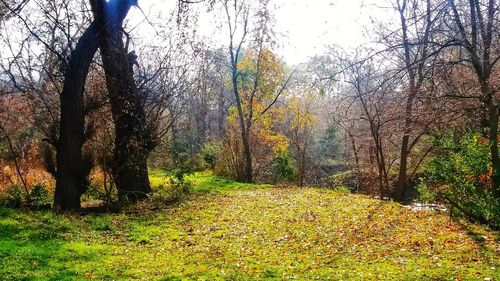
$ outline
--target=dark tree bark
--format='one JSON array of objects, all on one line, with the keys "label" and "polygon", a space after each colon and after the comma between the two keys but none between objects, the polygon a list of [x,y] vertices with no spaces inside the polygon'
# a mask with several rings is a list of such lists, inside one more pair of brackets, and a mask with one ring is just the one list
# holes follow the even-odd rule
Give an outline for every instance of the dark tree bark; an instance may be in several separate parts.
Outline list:
[{"label": "dark tree bark", "polygon": [[84,87],[89,68],[97,48],[97,33],[96,26],[93,22],[79,40],[77,45],[73,52],[65,74],[65,78],[62,92],[60,96],[61,110],[59,139],[57,145],[57,153],[56,160],[57,164],[56,179],[56,186],[54,198],[54,209],[62,211],[73,210],[78,210],[80,207],[80,197],[85,191],[86,175],[85,170],[84,159],[82,155],[82,148],[85,140],[84,131],[85,117],[83,99]]},{"label": "dark tree bark", "polygon": [[[89,68],[95,54],[98,48],[98,40],[99,34],[102,30],[98,26],[95,20],[87,29],[79,40],[76,47],[72,53],[65,75],[64,85],[60,96],[61,110],[59,139],[56,147],[57,151],[56,161],[57,165],[56,178],[56,188],[54,198],[54,209],[59,211],[78,210],[80,207],[80,197],[86,191],[87,185],[87,176],[90,171],[89,162],[85,160],[82,154],[82,148],[85,141],[85,119],[83,99],[85,83]],[[131,5],[125,1],[111,0],[107,5],[112,5],[116,7],[116,12],[104,20],[101,18],[100,26],[114,29],[117,23],[121,23],[127,14]]]},{"label": "dark tree bark", "polygon": [[[120,197],[134,201],[145,198],[151,191],[147,167],[147,160],[153,144],[152,138],[146,127],[146,118],[144,108],[133,75],[133,66],[135,59],[133,53],[128,54],[122,38],[124,34],[122,29],[123,17],[116,24],[105,27],[102,34],[99,38],[99,46],[106,75],[106,80],[115,127],[115,147],[112,171]],[[134,0],[110,2],[106,3],[102,0],[91,1],[95,19],[99,26],[103,25],[106,19],[117,13],[126,13],[131,6],[137,4]]]}]

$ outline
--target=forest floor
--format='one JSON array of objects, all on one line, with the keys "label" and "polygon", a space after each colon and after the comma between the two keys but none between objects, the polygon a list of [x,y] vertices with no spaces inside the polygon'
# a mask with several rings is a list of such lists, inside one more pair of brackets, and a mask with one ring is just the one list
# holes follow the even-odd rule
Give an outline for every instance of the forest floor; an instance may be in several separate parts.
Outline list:
[{"label": "forest floor", "polygon": [[[378,201],[365,196],[330,190],[306,188],[281,188],[236,183],[204,173],[190,176],[195,192],[173,206],[105,215],[57,215],[47,211],[19,211],[0,208],[0,280],[129,280],[133,279],[158,280],[360,280],[500,280],[500,233],[491,231],[483,227],[451,219],[447,214],[430,211],[413,211],[395,203]],[[158,185],[167,179],[158,171],[153,171],[152,183]]]}]

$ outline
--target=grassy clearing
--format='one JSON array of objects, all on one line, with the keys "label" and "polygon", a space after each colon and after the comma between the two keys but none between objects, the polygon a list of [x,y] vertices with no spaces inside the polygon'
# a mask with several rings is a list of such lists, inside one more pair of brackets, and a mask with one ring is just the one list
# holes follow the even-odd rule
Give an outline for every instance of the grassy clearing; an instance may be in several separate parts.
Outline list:
[{"label": "grassy clearing", "polygon": [[[185,180],[193,184],[193,189],[195,192],[214,193],[224,193],[228,191],[234,190],[249,189],[255,189],[268,188],[272,185],[260,184],[255,184],[241,183],[213,175],[213,173],[209,171],[204,172],[196,172],[192,174],[186,175]],[[167,186],[170,181],[170,177],[167,173],[160,169],[154,169],[150,171],[150,182],[153,187],[163,186]]]},{"label": "grassy clearing", "polygon": [[194,190],[210,192],[195,193],[183,202],[160,211],[124,214],[76,216],[53,214],[49,212],[22,212],[5,209],[0,209],[0,280],[73,280],[77,279],[120,280],[140,279],[151,280],[279,280],[286,279],[309,280],[313,279],[328,280],[362,279],[403,280],[500,280],[500,234],[474,225],[451,221],[447,215],[430,212],[414,212],[394,203],[377,201],[367,197],[332,191],[313,189],[282,189],[243,185],[216,178],[208,174],[195,174],[189,178],[195,185]]},{"label": "grassy clearing", "polygon": [[186,176],[186,180],[192,183],[194,190],[198,192],[219,193],[224,193],[231,190],[254,189],[268,188],[272,186],[270,185],[241,183],[226,179],[215,176],[210,172],[199,172]]}]

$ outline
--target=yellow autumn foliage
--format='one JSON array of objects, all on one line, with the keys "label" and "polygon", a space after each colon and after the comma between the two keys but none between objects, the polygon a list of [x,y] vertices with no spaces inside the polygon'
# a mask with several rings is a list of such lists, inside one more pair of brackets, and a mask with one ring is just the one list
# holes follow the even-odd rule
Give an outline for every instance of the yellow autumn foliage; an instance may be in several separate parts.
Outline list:
[{"label": "yellow autumn foliage", "polygon": [[[278,58],[269,50],[262,50],[259,55],[252,51],[247,52],[243,60],[239,63],[238,68],[240,72],[239,81],[242,109],[247,126],[249,123],[249,142],[251,147],[254,170],[257,178],[263,167],[268,167],[278,153],[288,150],[288,141],[285,135],[276,129],[277,125],[284,120],[284,109],[274,106],[266,111],[267,106],[273,102],[285,75],[284,67]],[[219,156],[220,162],[223,167],[219,167],[220,173],[237,178],[242,171],[243,161],[241,154],[242,139],[237,107],[234,106],[230,108],[226,123],[225,147]],[[257,88],[255,85],[257,78]]]}]

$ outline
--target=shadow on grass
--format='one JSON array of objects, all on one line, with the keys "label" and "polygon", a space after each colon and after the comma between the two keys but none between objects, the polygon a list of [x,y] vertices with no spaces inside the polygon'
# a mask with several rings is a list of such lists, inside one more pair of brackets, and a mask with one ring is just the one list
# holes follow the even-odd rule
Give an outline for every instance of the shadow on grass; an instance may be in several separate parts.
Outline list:
[{"label": "shadow on grass", "polygon": [[65,217],[47,212],[23,211],[1,208],[0,213],[0,280],[74,280],[77,276],[82,277],[77,270],[76,265],[90,261],[95,261],[98,256],[96,252],[84,247],[81,243],[71,243],[68,238],[74,235],[77,226]]},{"label": "shadow on grass", "polygon": [[[474,230],[470,225],[468,225],[462,221],[457,221],[458,224],[461,230],[466,233],[468,237],[472,239],[479,248],[479,253],[482,258],[490,264],[498,266],[497,254],[493,246],[489,244],[487,240],[487,236]],[[500,232],[495,232],[496,236],[495,241],[492,241],[493,245],[500,243]],[[493,264],[496,260],[497,264]]]}]

